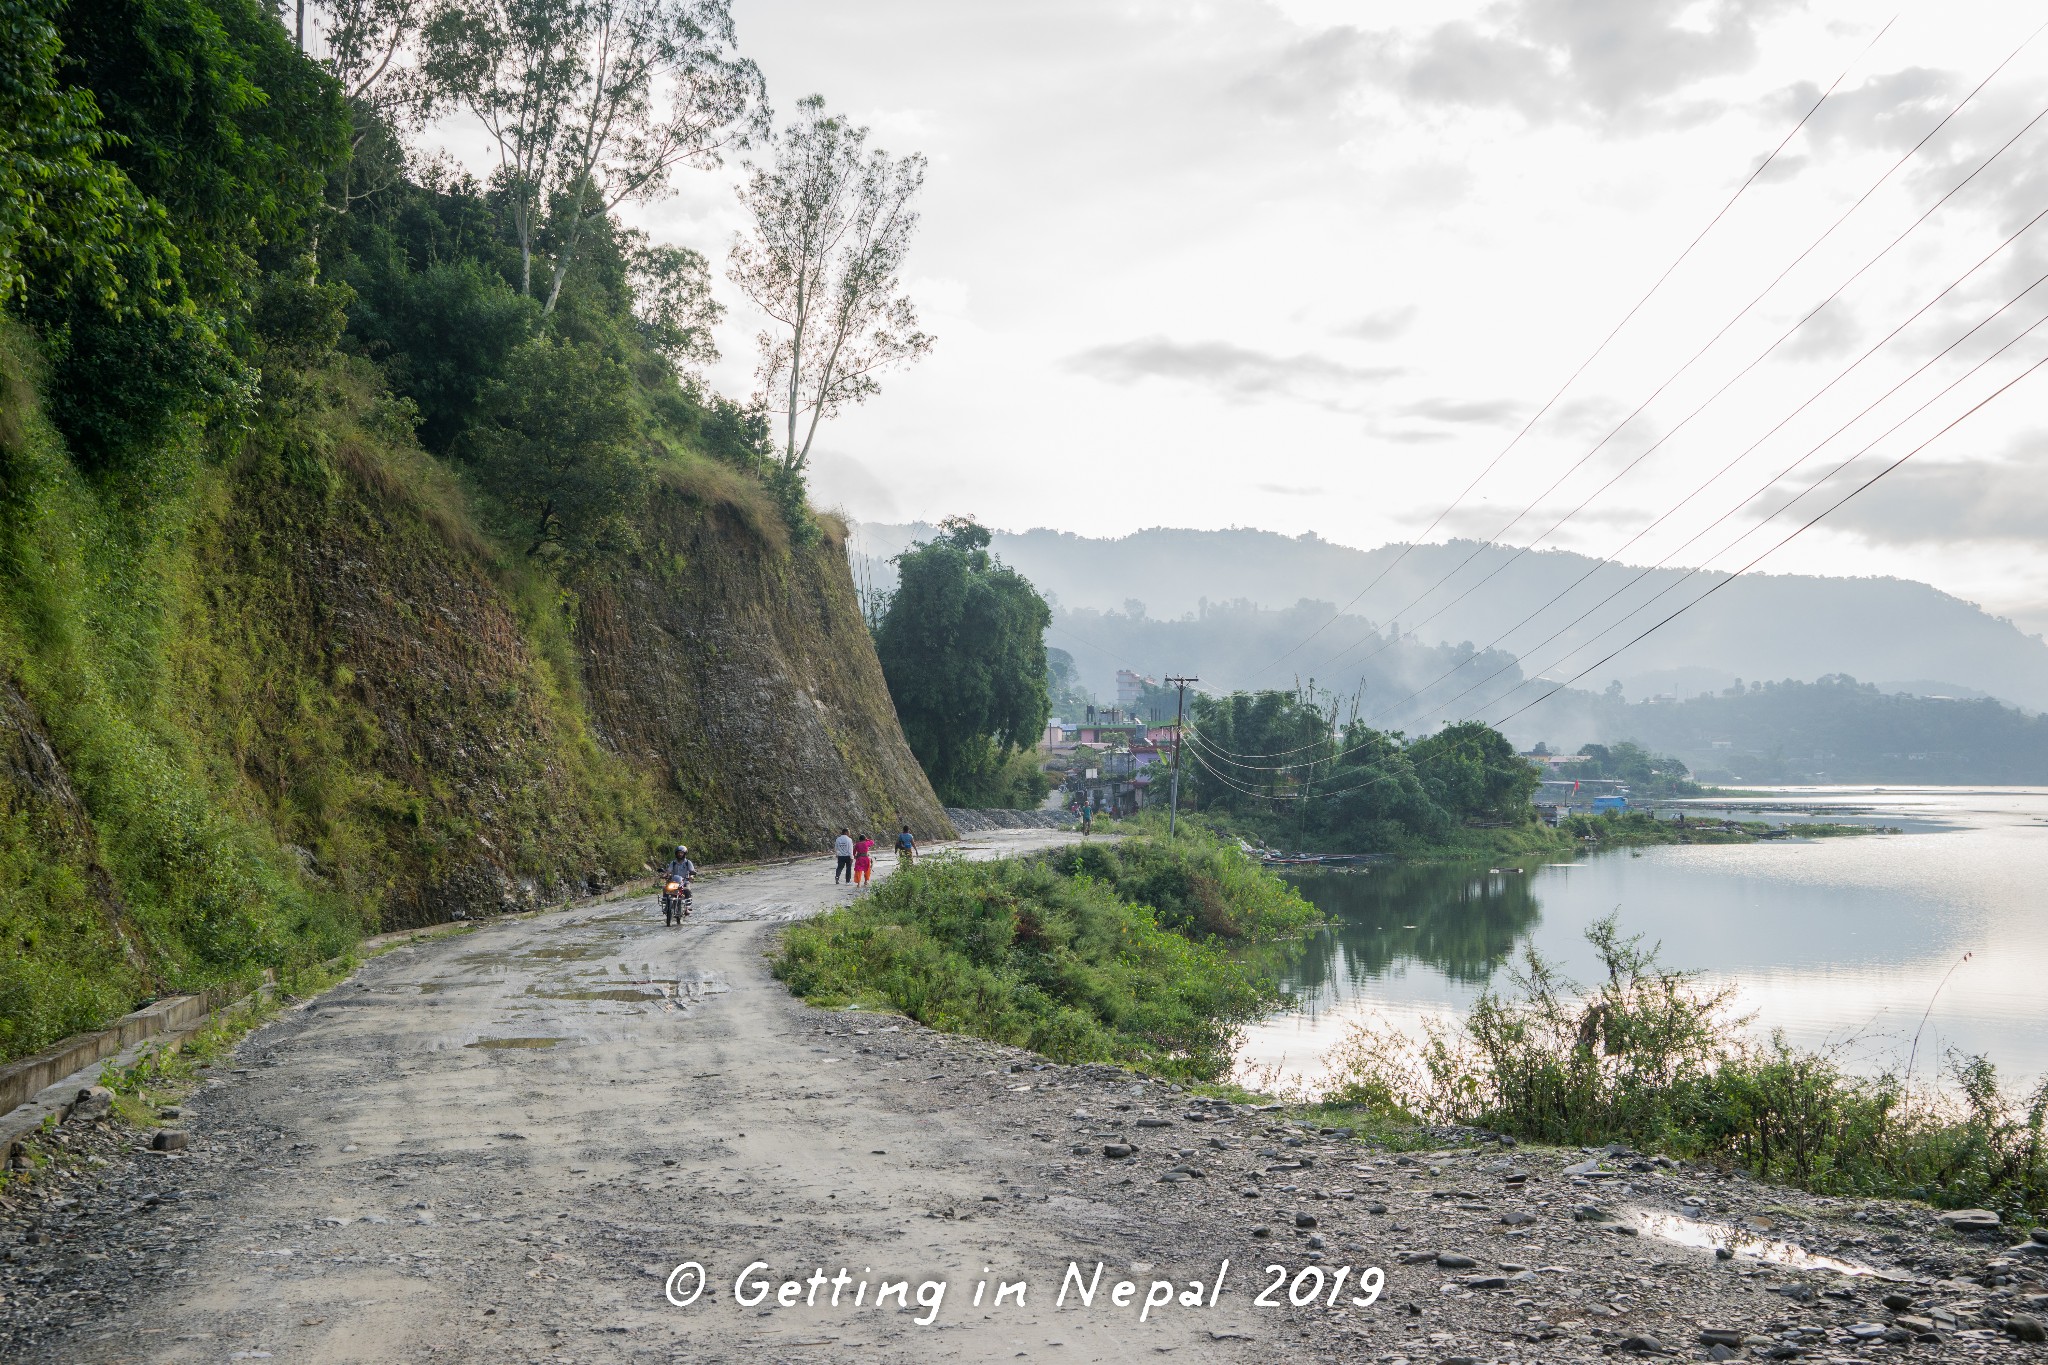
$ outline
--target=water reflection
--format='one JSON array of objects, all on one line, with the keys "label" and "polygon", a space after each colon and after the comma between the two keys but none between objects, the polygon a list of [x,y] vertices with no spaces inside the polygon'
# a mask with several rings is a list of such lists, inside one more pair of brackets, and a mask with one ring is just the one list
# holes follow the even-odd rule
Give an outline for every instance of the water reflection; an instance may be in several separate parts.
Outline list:
[{"label": "water reflection", "polygon": [[1527,944],[1582,982],[1600,970],[1582,936],[1589,923],[1618,910],[1624,930],[1662,944],[1663,960],[1735,988],[1738,1009],[1803,1046],[1843,1046],[1847,1065],[1870,1070],[1902,1064],[1909,1050],[1937,1065],[1952,1051],[1989,1053],[2012,1085],[2048,1072],[2048,916],[2040,893],[2048,880],[2048,793],[2035,789],[1874,791],[1783,792],[1776,804],[1813,807],[1913,832],[1842,839],[1786,839],[1747,845],[1689,845],[1609,852],[1565,863],[1522,863],[1520,871],[1469,866],[1384,866],[1365,871],[1299,873],[1294,883],[1332,917],[1331,928],[1299,948],[1282,973],[1300,1004],[1250,1027],[1240,1059],[1248,1074],[1272,1071],[1306,1082],[1320,1077],[1326,1052],[1354,1022],[1413,1031],[1426,1021],[1459,1016]]},{"label": "water reflection", "polygon": [[1332,927],[1308,942],[1289,973],[1288,984],[1308,1008],[1380,978],[1410,962],[1426,963],[1451,981],[1470,986],[1484,985],[1541,916],[1528,876],[1519,869],[1491,869],[1483,866],[1397,865],[1356,872],[1324,871],[1295,874],[1287,878],[1311,901],[1332,917]]}]

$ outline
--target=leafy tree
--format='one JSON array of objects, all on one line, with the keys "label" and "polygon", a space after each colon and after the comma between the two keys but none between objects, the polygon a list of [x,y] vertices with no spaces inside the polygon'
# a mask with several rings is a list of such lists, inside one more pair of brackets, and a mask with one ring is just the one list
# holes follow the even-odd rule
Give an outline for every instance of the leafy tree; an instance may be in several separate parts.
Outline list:
[{"label": "leafy tree", "polygon": [[542,336],[524,344],[508,358],[503,377],[490,383],[482,398],[478,421],[463,442],[463,450],[486,486],[519,517],[531,539],[526,554],[584,555],[618,532],[622,516],[640,494],[645,472],[627,370],[595,348]]},{"label": "leafy tree", "polygon": [[92,91],[109,137],[105,155],[165,212],[185,293],[201,306],[237,304],[252,294],[279,251],[303,241],[323,203],[327,176],[347,155],[348,118],[338,85],[318,66],[303,59],[267,7],[254,0],[70,0],[59,17],[66,80]]},{"label": "leafy tree", "polygon": [[[40,330],[52,361],[50,405],[81,462],[101,468],[174,468],[166,448],[173,433],[211,405],[256,390],[257,374],[245,363],[262,341],[250,329],[252,307],[272,274],[305,250],[329,172],[347,155],[347,116],[334,81],[299,55],[270,12],[255,0],[73,0],[53,17],[60,48],[56,71],[65,93],[42,109],[75,137],[74,150],[116,170],[149,206],[111,271],[97,270],[92,289],[77,288],[75,272],[30,269],[24,311]],[[69,186],[62,213],[85,213],[73,242],[92,259],[93,195],[126,196],[95,171],[94,179]],[[88,104],[99,112],[97,134],[78,122]],[[48,53],[47,31],[33,50]]]},{"label": "leafy tree", "polygon": [[1482,722],[1468,721],[1449,726],[1412,744],[1409,751],[1417,772],[1443,806],[1462,815],[1524,820],[1530,813],[1530,797],[1541,779],[1534,768],[1517,754],[1512,744],[1500,733]]},{"label": "leafy tree", "polygon": [[876,633],[876,648],[906,737],[942,800],[954,804],[971,801],[1013,754],[1036,745],[1049,714],[1044,633],[1050,621],[1049,609],[1027,580],[989,555],[990,532],[968,519],[952,518],[942,523],[942,535],[895,558],[900,578]]},{"label": "leafy tree", "polygon": [[532,335],[538,309],[474,260],[438,261],[415,273],[398,263],[379,269],[360,259],[350,273],[358,297],[349,321],[355,346],[382,362],[394,390],[414,401],[421,413],[420,440],[429,450],[446,453],[473,419],[485,388],[502,372],[508,357]]},{"label": "leafy tree", "polygon": [[504,198],[519,248],[519,294],[532,294],[532,261],[549,190],[558,174],[569,100],[583,74],[585,31],[577,0],[475,0],[443,7],[429,24],[427,69],[432,79],[466,104],[495,142],[499,164],[495,181]]},{"label": "leafy tree", "polygon": [[1411,743],[1398,733],[1377,731],[1354,718],[1333,734],[1333,703],[1302,692],[1269,691],[1191,698],[1193,722],[1185,741],[1189,759],[1183,778],[1183,800],[1198,809],[1228,813],[1245,828],[1271,838],[1346,851],[1369,851],[1404,839],[1443,840],[1462,820],[1528,820],[1535,814],[1528,801],[1538,777],[1502,735],[1481,723],[1461,723]]},{"label": "leafy tree", "polygon": [[729,0],[585,0],[591,48],[565,139],[560,182],[568,203],[552,225],[557,249],[546,309],[552,312],[583,234],[593,218],[604,219],[624,203],[657,199],[668,191],[673,171],[684,166],[705,169],[721,164],[722,149],[746,146],[768,126],[765,86],[753,61],[738,57]]},{"label": "leafy tree", "polygon": [[781,463],[788,474],[801,474],[821,421],[879,391],[878,373],[927,354],[934,340],[919,329],[915,306],[901,288],[900,271],[919,217],[909,205],[922,185],[927,162],[920,154],[892,160],[883,150],[866,151],[868,130],[827,114],[822,96],[799,101],[797,121],[775,134],[773,166],[753,166],[739,194],[753,221],[753,238],[734,241],[729,276],[775,326],[761,334],[760,402],[786,419]]},{"label": "leafy tree", "polygon": [[[333,207],[344,215],[358,202],[401,183],[406,161],[402,137],[424,125],[445,93],[415,59],[429,11],[429,0],[315,0],[326,19],[321,31],[322,62],[341,87],[350,115],[350,156],[334,180]],[[297,0],[297,43],[305,51],[304,18],[306,0]]]},{"label": "leafy tree", "polygon": [[1055,647],[1047,647],[1049,701],[1053,711],[1064,719],[1077,720],[1085,716],[1086,709],[1095,703],[1091,692],[1082,684],[1073,656],[1069,651]]},{"label": "leafy tree", "polygon": [[634,314],[649,344],[667,360],[678,376],[691,375],[720,357],[710,330],[725,311],[711,294],[708,262],[701,253],[685,247],[635,242],[629,259],[630,279],[634,294]]},{"label": "leafy tree", "polygon": [[1634,741],[1622,741],[1612,745],[1587,744],[1578,751],[1581,761],[1562,766],[1558,775],[1578,779],[1607,779],[1625,781],[1637,795],[1647,796],[1690,795],[1699,792],[1697,784],[1691,782],[1688,767],[1676,757],[1655,754]]},{"label": "leafy tree", "polygon": [[60,297],[82,297],[105,307],[117,307],[132,283],[151,288],[164,269],[161,213],[153,214],[126,174],[104,158],[107,140],[91,90],[63,87],[58,80],[59,32],[45,0],[0,0],[0,134],[0,305],[17,301],[34,275],[42,289]]}]

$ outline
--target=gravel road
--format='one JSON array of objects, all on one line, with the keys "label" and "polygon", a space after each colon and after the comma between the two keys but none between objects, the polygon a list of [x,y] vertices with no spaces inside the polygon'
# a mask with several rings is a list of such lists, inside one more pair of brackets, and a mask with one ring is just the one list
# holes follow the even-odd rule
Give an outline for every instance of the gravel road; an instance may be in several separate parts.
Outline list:
[{"label": "gravel road", "polygon": [[[814,1011],[788,998],[763,960],[775,927],[852,897],[829,882],[829,860],[754,869],[704,881],[690,923],[668,930],[646,897],[585,906],[398,949],[253,1034],[165,1123],[190,1137],[183,1153],[146,1152],[133,1129],[88,1119],[59,1130],[60,1171],[0,1197],[0,1355],[38,1361],[1350,1361],[1602,1360],[1656,1350],[1685,1358],[2048,1361],[2048,1350],[2023,1340],[2042,1310],[2045,1254],[2007,1250],[2012,1235],[1944,1230],[1924,1208],[1811,1198],[1634,1154],[1518,1151],[1498,1144],[1397,1155],[1105,1067],[1051,1067],[1028,1054],[869,1014]],[[979,836],[961,847],[969,857],[1017,852],[1066,837],[1020,830]]]}]

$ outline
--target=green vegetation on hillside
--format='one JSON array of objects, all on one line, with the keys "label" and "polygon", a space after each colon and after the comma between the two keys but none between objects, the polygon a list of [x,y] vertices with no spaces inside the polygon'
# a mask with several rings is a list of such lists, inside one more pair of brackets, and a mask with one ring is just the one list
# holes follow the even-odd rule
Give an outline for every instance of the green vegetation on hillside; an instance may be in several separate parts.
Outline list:
[{"label": "green vegetation on hillside", "polygon": [[1761,1176],[1827,1194],[1928,1199],[1947,1206],[1986,1206],[2013,1214],[2040,1210],[2048,1195],[2048,1079],[2017,1100],[2001,1093],[1993,1066],[1982,1057],[1950,1060],[1953,1099],[1892,1073],[1866,1079],[1848,1075],[1828,1054],[1797,1050],[1779,1037],[1757,1044],[1732,1014],[1733,987],[1709,987],[1692,974],[1668,969],[1609,918],[1587,930],[1607,975],[1590,991],[1529,948],[1510,992],[1485,991],[1462,1022],[1413,1037],[1357,1028],[1333,1056],[1337,1080],[1325,1102],[1359,1107],[1383,1120],[1476,1125],[1561,1146],[1623,1142],[1640,1149],[1740,1166]]},{"label": "green vegetation on hillside", "polygon": [[[896,280],[921,161],[890,161],[812,100],[801,128],[775,132],[722,0],[611,12],[555,0],[422,6],[334,6],[317,25],[325,51],[309,57],[259,0],[0,0],[8,41],[0,55],[0,1057],[22,1054],[151,998],[328,958],[371,929],[562,898],[640,868],[649,848],[683,834],[712,857],[811,843],[824,818],[768,805],[733,775],[804,753],[822,806],[883,809],[936,834],[938,815],[901,749],[871,657],[813,659],[838,614],[835,526],[806,505],[801,469],[769,437],[777,391],[815,423],[870,392],[914,315]],[[751,287],[770,293],[793,270],[853,283],[840,311],[778,345],[787,386],[746,405],[708,393],[691,368],[711,357],[708,261],[621,227],[611,210],[750,143],[763,158],[752,183]],[[834,213],[888,205],[901,221],[879,254],[777,252],[817,205],[767,192],[827,134],[841,153],[824,171]],[[503,165],[479,183],[417,140],[429,114],[460,108],[495,118]],[[633,686],[698,669],[741,629],[753,680],[682,676],[683,692]],[[802,689],[825,718],[807,732],[761,710],[761,677]],[[552,35],[544,51],[490,29],[510,17]],[[640,631],[657,631],[672,656],[630,659]]]},{"label": "green vegetation on hillside", "polygon": [[1116,1062],[1188,1079],[1215,1080],[1227,1073],[1240,1028],[1282,999],[1271,979],[1230,952],[1230,947],[1299,935],[1320,922],[1320,915],[1291,889],[1218,842],[1188,837],[1171,844],[1141,838],[992,863],[934,859],[892,875],[854,905],[791,927],[777,956],[774,971],[798,994],[821,1007],[860,1004],[898,1010],[929,1026],[1023,1046],[1066,1062]]}]

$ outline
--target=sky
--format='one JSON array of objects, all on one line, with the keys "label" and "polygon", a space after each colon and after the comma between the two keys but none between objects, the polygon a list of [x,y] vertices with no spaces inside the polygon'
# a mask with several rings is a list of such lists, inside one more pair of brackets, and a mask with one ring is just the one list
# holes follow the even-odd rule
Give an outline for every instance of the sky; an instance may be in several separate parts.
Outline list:
[{"label": "sky", "polygon": [[[1923,579],[2038,631],[2048,629],[2048,420],[2048,297],[2048,241],[2047,127],[2048,40],[2032,7],[1972,0],[1891,8],[1839,0],[1501,0],[1497,3],[1107,0],[959,4],[909,0],[734,0],[741,47],[762,66],[778,114],[815,91],[893,153],[922,152],[931,163],[905,279],[936,348],[825,429],[813,454],[816,500],[872,522],[971,514],[993,526],[1115,536],[1146,526],[1257,527],[1366,547],[1413,537],[1482,536],[1644,562],[1739,568],[1902,454],[1910,461],[1761,561],[1758,569]],[[674,196],[628,213],[651,236],[706,252],[729,308],[708,382],[736,397],[751,392],[758,325],[721,271],[740,216],[737,163],[680,177]]]}]

